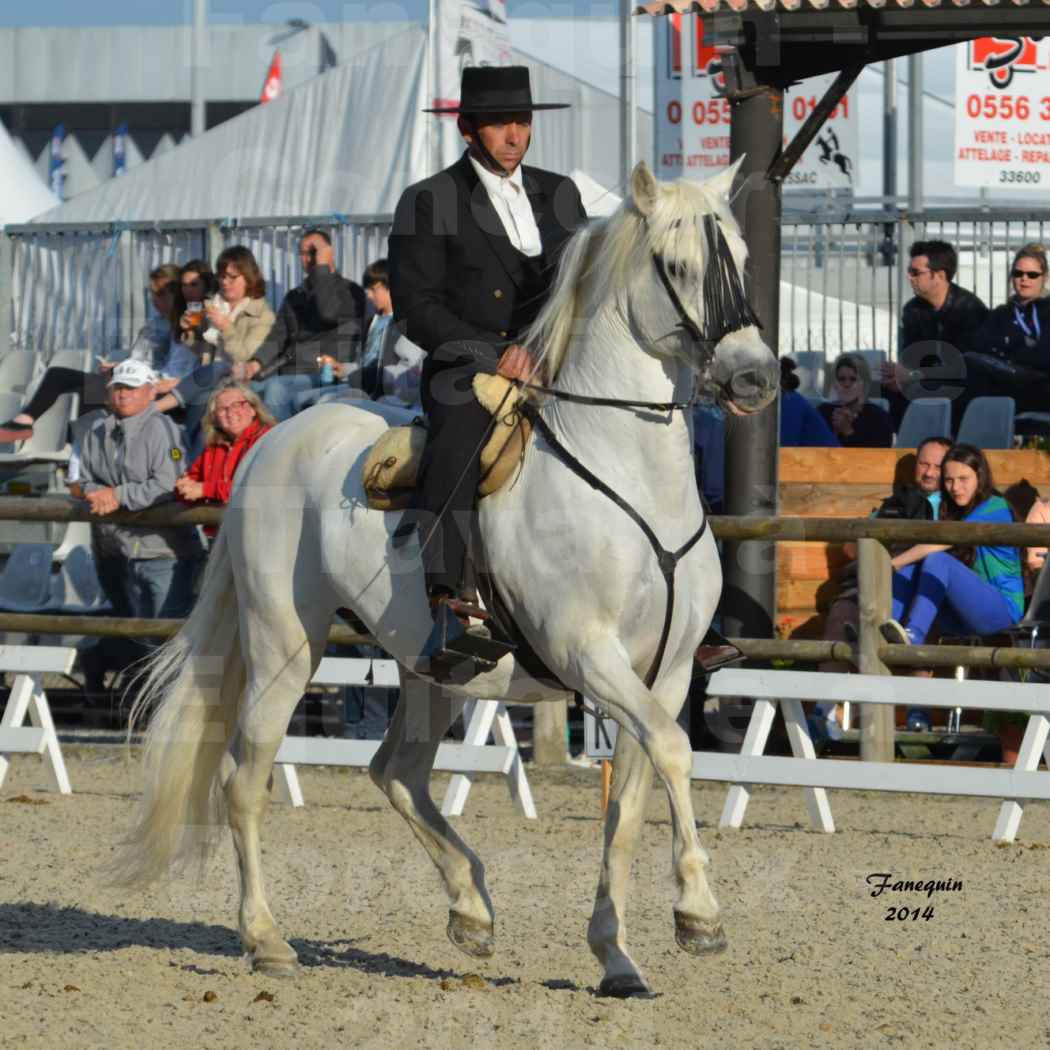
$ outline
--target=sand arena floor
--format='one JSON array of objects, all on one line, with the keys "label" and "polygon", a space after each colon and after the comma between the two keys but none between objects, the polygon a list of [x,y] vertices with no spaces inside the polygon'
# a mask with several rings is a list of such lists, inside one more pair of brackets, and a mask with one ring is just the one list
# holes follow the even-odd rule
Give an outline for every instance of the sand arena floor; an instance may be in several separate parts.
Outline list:
[{"label": "sand arena floor", "polygon": [[[445,938],[446,903],[435,873],[406,827],[360,771],[300,769],[307,808],[271,807],[263,834],[271,905],[304,964],[298,979],[279,981],[249,973],[233,928],[236,900],[232,846],[221,851],[201,886],[188,879],[131,897],[108,887],[97,872],[132,811],[135,773],[118,747],[79,747],[66,752],[75,795],[66,799],[40,790],[46,779],[39,759],[16,757],[0,795],[0,1047],[413,1047],[552,1050],[582,1047],[1049,1047],[1050,805],[1029,805],[1017,844],[999,849],[989,841],[998,804],[981,800],[833,793],[838,832],[830,837],[809,831],[800,790],[757,789],[744,831],[716,831],[725,788],[696,784],[694,799],[729,940],[726,954],[699,961],[678,951],[673,941],[667,806],[655,792],[637,862],[629,922],[632,950],[659,996],[651,1001],[615,1002],[593,996],[600,974],[584,943],[601,845],[597,774],[589,771],[530,772],[541,819],[530,823],[516,816],[500,779],[480,778],[456,827],[482,853],[497,911],[498,954],[484,963],[460,955]],[[956,892],[872,894],[866,876],[891,871],[896,879],[962,881]],[[933,908],[932,918],[886,921],[889,907]]]}]

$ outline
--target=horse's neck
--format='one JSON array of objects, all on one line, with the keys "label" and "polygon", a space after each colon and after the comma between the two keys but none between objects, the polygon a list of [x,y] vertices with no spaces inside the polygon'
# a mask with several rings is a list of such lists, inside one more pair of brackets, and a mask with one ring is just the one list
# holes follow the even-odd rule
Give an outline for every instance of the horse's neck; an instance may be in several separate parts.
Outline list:
[{"label": "horse's neck", "polygon": [[[588,462],[604,462],[641,484],[647,479],[654,488],[692,478],[692,443],[684,411],[663,412],[602,407],[555,401],[550,408],[550,422],[555,431],[575,452],[587,454]],[[557,389],[579,395],[658,404],[688,400],[693,384],[689,370],[645,352],[635,340],[621,313],[609,307],[595,312],[567,350],[554,385]]]}]

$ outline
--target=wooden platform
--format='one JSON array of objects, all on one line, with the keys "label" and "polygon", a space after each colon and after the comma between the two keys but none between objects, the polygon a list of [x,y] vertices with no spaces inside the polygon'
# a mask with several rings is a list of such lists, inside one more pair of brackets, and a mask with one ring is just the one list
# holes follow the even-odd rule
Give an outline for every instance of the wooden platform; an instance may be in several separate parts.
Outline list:
[{"label": "wooden platform", "polygon": [[[780,515],[852,517],[867,517],[891,492],[895,476],[906,482],[914,478],[915,450],[909,449],[781,448],[779,464],[779,511]],[[823,635],[824,615],[838,592],[837,573],[848,560],[842,544],[807,542],[785,542],[777,544],[778,593],[777,632],[780,637],[819,638]],[[1050,498],[1050,454],[1033,450],[991,451],[987,453],[995,482],[1001,490],[1025,478],[1045,496]]]}]

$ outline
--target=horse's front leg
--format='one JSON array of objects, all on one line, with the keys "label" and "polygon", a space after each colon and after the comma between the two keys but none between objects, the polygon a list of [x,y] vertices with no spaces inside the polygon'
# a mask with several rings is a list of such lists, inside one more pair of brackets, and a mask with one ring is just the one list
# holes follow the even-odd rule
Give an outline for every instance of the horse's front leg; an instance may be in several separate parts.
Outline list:
[{"label": "horse's front leg", "polygon": [[445,820],[430,795],[429,780],[437,750],[445,731],[462,709],[463,701],[407,673],[402,676],[401,698],[385,739],[369,768],[374,783],[383,791],[399,814],[405,819],[439,871],[450,903],[447,933],[453,944],[470,956],[491,957],[494,949],[494,915],[491,900],[485,886],[483,864]]},{"label": "horse's front leg", "polygon": [[[706,880],[705,868],[710,861],[697,836],[690,792],[691,752],[688,737],[674,719],[686,689],[690,670],[687,666],[662,683],[659,696],[648,690],[633,672],[622,646],[614,639],[604,639],[589,646],[580,658],[584,693],[603,706],[627,732],[619,735],[614,764],[614,782],[606,826],[606,849],[588,941],[606,970],[600,991],[612,995],[642,995],[649,989],[626,949],[625,902],[630,865],[641,824],[648,786],[647,756],[668,793],[673,827],[672,863],[677,892],[674,906],[676,937],[679,946],[695,955],[722,950],[726,946],[717,903]],[[629,732],[636,742],[626,739]]]}]

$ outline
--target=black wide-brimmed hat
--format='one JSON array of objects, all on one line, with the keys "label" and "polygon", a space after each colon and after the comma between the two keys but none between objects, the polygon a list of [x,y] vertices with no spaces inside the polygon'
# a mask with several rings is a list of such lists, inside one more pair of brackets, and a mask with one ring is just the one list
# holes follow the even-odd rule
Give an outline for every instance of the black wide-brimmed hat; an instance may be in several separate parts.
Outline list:
[{"label": "black wide-brimmed hat", "polygon": [[532,101],[529,70],[524,66],[479,66],[464,68],[462,72],[460,101],[458,105],[423,110],[424,112],[442,114],[458,113],[467,114],[507,113],[568,108],[568,103],[536,103]]}]

